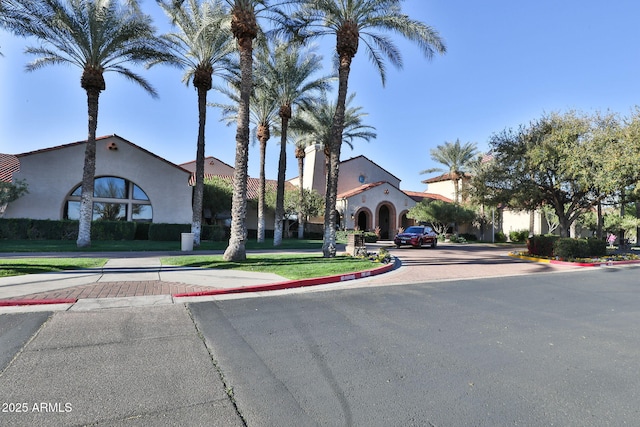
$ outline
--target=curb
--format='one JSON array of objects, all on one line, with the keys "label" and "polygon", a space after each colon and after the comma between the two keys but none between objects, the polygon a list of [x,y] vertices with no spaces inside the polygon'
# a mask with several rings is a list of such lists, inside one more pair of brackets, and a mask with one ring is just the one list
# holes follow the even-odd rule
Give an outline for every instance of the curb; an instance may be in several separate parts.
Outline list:
[{"label": "curb", "polygon": [[[298,288],[347,281],[369,277],[381,274],[390,271],[396,267],[397,257],[394,262],[373,269],[350,273],[338,275],[315,278],[287,281],[270,284],[233,288],[217,289],[206,291],[176,294],[170,295],[175,298],[186,297],[211,296],[216,295],[257,292]],[[78,299],[18,299],[14,300],[0,300],[0,307],[42,305],[65,304],[73,304],[77,303]]]},{"label": "curb", "polygon": [[358,272],[329,276],[314,278],[288,281],[271,284],[212,290],[188,293],[172,294],[173,298],[188,297],[211,296],[217,295],[255,292],[270,291],[305,287],[354,280],[373,276],[385,273],[395,268],[395,262],[376,268]]},{"label": "curb", "polygon": [[573,262],[549,259],[542,259],[523,255],[509,254],[510,257],[534,262],[554,264],[555,265],[562,265],[584,267],[597,267],[608,266],[621,265],[636,264],[640,264],[640,260],[632,260],[610,261],[586,262]]},{"label": "curb", "polygon": [[21,300],[0,300],[0,307],[21,306],[38,305],[61,304],[75,304],[77,301],[77,299],[23,299]]}]

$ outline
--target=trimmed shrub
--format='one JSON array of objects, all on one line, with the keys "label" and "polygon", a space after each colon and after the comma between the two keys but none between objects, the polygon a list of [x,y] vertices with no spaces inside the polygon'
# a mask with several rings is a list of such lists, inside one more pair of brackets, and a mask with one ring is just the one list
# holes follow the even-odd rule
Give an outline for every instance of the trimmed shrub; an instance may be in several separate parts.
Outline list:
[{"label": "trimmed shrub", "polygon": [[135,222],[116,221],[93,221],[91,228],[91,236],[92,240],[134,240],[136,226]]},{"label": "trimmed shrub", "polygon": [[519,230],[515,231],[510,231],[509,234],[509,240],[512,242],[525,242],[527,239],[529,235],[529,231],[527,230]]},{"label": "trimmed shrub", "polygon": [[507,237],[506,236],[502,231],[499,231],[495,233],[495,242],[498,242],[503,243],[507,241]]},{"label": "trimmed shrub", "polygon": [[134,224],[136,224],[134,240],[149,240],[149,230],[151,223],[145,222],[137,222]]},{"label": "trimmed shrub", "polygon": [[605,240],[596,238],[587,238],[587,242],[589,246],[589,252],[591,256],[596,257],[607,256],[607,243]]},{"label": "trimmed shrub", "polygon": [[181,241],[181,233],[189,233],[191,230],[191,224],[174,224],[152,223],[149,228],[149,240],[156,241]]},{"label": "trimmed shrub", "polygon": [[527,245],[529,254],[537,256],[548,257],[550,258],[554,256],[554,245],[555,241],[559,239],[559,236],[549,235],[536,235],[538,236],[533,236],[527,240]]},{"label": "trimmed shrub", "polygon": [[478,239],[477,235],[470,233],[463,233],[459,235],[460,238],[464,238],[467,241],[477,241]]},{"label": "trimmed shrub", "polygon": [[223,241],[228,238],[227,231],[224,226],[214,225],[203,225],[201,231],[201,240],[219,241]]},{"label": "trimmed shrub", "polygon": [[588,239],[560,238],[555,242],[554,251],[556,256],[562,259],[572,259],[597,257],[606,255],[606,242],[602,240],[592,238]]}]

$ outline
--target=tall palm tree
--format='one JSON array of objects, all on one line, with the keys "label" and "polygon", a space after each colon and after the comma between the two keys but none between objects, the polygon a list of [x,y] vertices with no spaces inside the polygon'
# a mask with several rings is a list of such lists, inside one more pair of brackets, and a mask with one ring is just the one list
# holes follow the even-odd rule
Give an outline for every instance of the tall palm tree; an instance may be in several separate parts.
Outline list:
[{"label": "tall palm tree", "polygon": [[[292,126],[296,135],[296,156],[298,160],[300,193],[299,194],[299,205],[301,210],[304,205],[303,178],[303,164],[306,147],[313,144],[321,144],[327,147],[331,141],[334,117],[338,102],[328,102],[325,92],[313,107],[302,111],[300,115],[293,121]],[[350,106],[357,94],[353,93],[347,96],[342,139],[352,150],[354,140],[361,139],[367,141],[376,138],[375,128],[363,123],[363,118],[368,115],[362,111],[362,107]],[[304,215],[300,212],[299,218],[304,219]],[[325,150],[327,164],[329,157]],[[302,239],[300,231],[298,237]]]},{"label": "tall palm tree", "polygon": [[357,53],[360,39],[381,76],[383,85],[386,79],[384,56],[394,65],[400,67],[402,64],[400,52],[391,40],[379,31],[398,33],[419,46],[426,58],[431,58],[436,52],[445,53],[446,47],[435,29],[402,13],[400,0],[362,0],[356,1],[334,0],[304,0],[304,5],[293,18],[298,37],[309,38],[331,35],[336,37],[336,51],[338,59],[338,102],[332,126],[331,140],[329,150],[330,155],[325,208],[323,256],[334,257],[336,253],[336,205],[342,132],[351,62]]},{"label": "tall palm tree", "polygon": [[[270,5],[268,0],[224,0],[231,6],[231,31],[236,40],[239,53],[240,75],[240,100],[237,119],[235,168],[234,177],[234,192],[232,202],[232,214],[229,244],[223,255],[223,259],[230,261],[241,261],[246,259],[246,251],[245,246],[247,233],[245,221],[246,217],[248,165],[249,125],[249,105],[253,79],[252,75],[253,59],[253,41],[260,32],[257,17],[262,14],[267,12],[277,25],[284,20],[288,14],[275,5]],[[293,4],[299,0],[282,0],[278,4]]]},{"label": "tall palm tree", "polygon": [[314,48],[304,50],[297,44],[276,40],[273,45],[270,57],[261,61],[265,72],[262,76],[263,82],[259,84],[270,88],[279,104],[280,129],[280,149],[279,156],[273,245],[278,246],[282,244],[284,215],[284,188],[286,168],[286,151],[289,122],[293,115],[295,109],[309,109],[315,104],[318,94],[330,89],[329,84],[333,77],[326,76],[316,78],[312,76],[321,69],[321,58],[315,52]]},{"label": "tall palm tree", "polygon": [[[207,94],[211,88],[214,74],[223,75],[229,63],[228,58],[234,47],[229,29],[227,12],[221,0],[191,0],[181,3],[158,0],[157,2],[179,31],[161,36],[168,44],[172,57],[170,63],[186,70],[182,80],[187,86],[192,82],[197,94],[199,121],[197,141],[195,181],[195,189],[192,207],[192,220],[191,231],[194,235],[194,246],[200,246],[203,205],[204,183],[205,137]],[[161,61],[151,61],[148,66],[156,65]]]},{"label": "tall palm tree", "polygon": [[441,171],[448,172],[450,178],[454,184],[454,197],[455,203],[459,203],[459,191],[460,193],[459,183],[469,169],[473,167],[474,163],[478,158],[477,144],[469,142],[462,144],[458,138],[454,143],[446,141],[443,145],[439,145],[434,149],[430,149],[431,159],[447,167],[446,169],[440,168],[432,168],[421,171],[421,174],[431,173]]},{"label": "tall palm tree", "polygon": [[125,4],[118,0],[14,0],[3,5],[3,13],[10,17],[6,22],[11,24],[9,29],[21,36],[33,36],[43,43],[37,47],[27,47],[26,53],[36,55],[36,59],[27,65],[27,70],[32,71],[53,64],[70,64],[82,68],[81,87],[87,92],[88,118],[88,131],[83,170],[79,229],[77,247],[88,247],[91,243],[91,223],[93,215],[93,201],[99,95],[106,88],[104,73],[111,70],[138,84],[154,97],[158,97],[155,90],[143,77],[126,67],[126,63],[143,64],[155,58],[166,57],[165,46],[156,35],[149,16],[142,14],[136,0],[128,0]]},{"label": "tall palm tree", "polygon": [[[273,92],[269,87],[270,82],[264,85],[261,77],[266,71],[264,66],[265,60],[269,55],[266,44],[258,51],[254,76],[254,85],[250,97],[249,114],[250,120],[255,126],[251,132],[253,139],[259,141],[260,165],[258,192],[258,219],[257,242],[264,242],[266,225],[265,216],[265,183],[266,145],[271,136],[271,130],[275,123],[278,113],[278,104]],[[227,87],[217,87],[218,91],[227,96],[234,103],[230,104],[213,103],[209,105],[222,109],[222,120],[230,124],[237,121],[240,98],[239,90],[240,82],[238,75],[237,78],[230,81]]]}]

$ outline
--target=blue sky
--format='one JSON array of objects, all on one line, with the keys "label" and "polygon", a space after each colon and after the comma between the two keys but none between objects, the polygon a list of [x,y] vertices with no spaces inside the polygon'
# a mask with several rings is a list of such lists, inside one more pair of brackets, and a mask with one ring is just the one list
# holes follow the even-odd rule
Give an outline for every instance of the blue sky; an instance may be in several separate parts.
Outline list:
[{"label": "blue sky", "polygon": [[[342,160],[363,154],[401,179],[401,190],[424,191],[426,186],[420,182],[431,175],[420,175],[421,170],[441,166],[431,160],[429,150],[446,141],[476,142],[480,150],[487,150],[489,137],[494,133],[528,123],[546,113],[574,109],[586,112],[611,111],[627,116],[640,100],[640,26],[636,23],[640,12],[640,2],[633,0],[554,0],[521,1],[505,0],[472,1],[466,0],[407,0],[402,4],[405,13],[436,28],[446,43],[449,52],[428,62],[417,48],[399,37],[393,37],[403,54],[404,66],[399,71],[389,65],[386,87],[382,87],[379,76],[361,48],[352,66],[349,90],[357,93],[355,101],[368,115],[364,122],[375,127],[379,137],[371,142],[357,141],[353,151],[346,146],[342,149]],[[35,41],[18,39],[5,33],[0,33],[0,132],[0,152],[14,154],[87,139],[86,93],[80,88],[80,70],[73,67],[55,66],[28,73],[23,70],[30,58],[22,53],[25,45],[36,45]],[[117,134],[177,164],[195,159],[197,128],[196,90],[181,83],[181,72],[165,66],[141,71],[158,91],[161,98],[153,99],[137,86],[113,73],[105,74],[107,89],[101,93],[97,135]],[[220,113],[209,108],[205,152],[233,166],[235,159],[235,126],[229,127],[219,121]],[[268,144],[266,177],[275,179],[277,174],[278,139],[273,137]],[[154,1],[144,0],[143,9],[153,16],[159,31],[168,32],[166,20]],[[256,143],[250,148],[249,175],[258,177],[259,157]],[[296,176],[297,170],[293,150],[288,150],[287,179]],[[327,38],[321,42],[328,50],[335,45],[335,40]],[[225,101],[210,91],[209,101]],[[331,57],[323,59],[328,73],[331,66]]]}]

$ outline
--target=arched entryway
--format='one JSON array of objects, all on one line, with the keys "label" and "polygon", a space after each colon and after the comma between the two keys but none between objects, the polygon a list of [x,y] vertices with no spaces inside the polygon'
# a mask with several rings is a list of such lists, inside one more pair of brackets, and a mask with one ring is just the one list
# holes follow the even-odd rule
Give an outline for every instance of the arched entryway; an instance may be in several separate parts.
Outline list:
[{"label": "arched entryway", "polygon": [[395,229],[395,210],[393,206],[385,203],[380,205],[377,212],[377,226],[380,230],[380,239],[387,240],[393,237]]},{"label": "arched entryway", "polygon": [[357,216],[357,221],[356,225],[359,230],[367,230],[368,228],[369,220],[368,215],[366,211],[360,211]]}]

